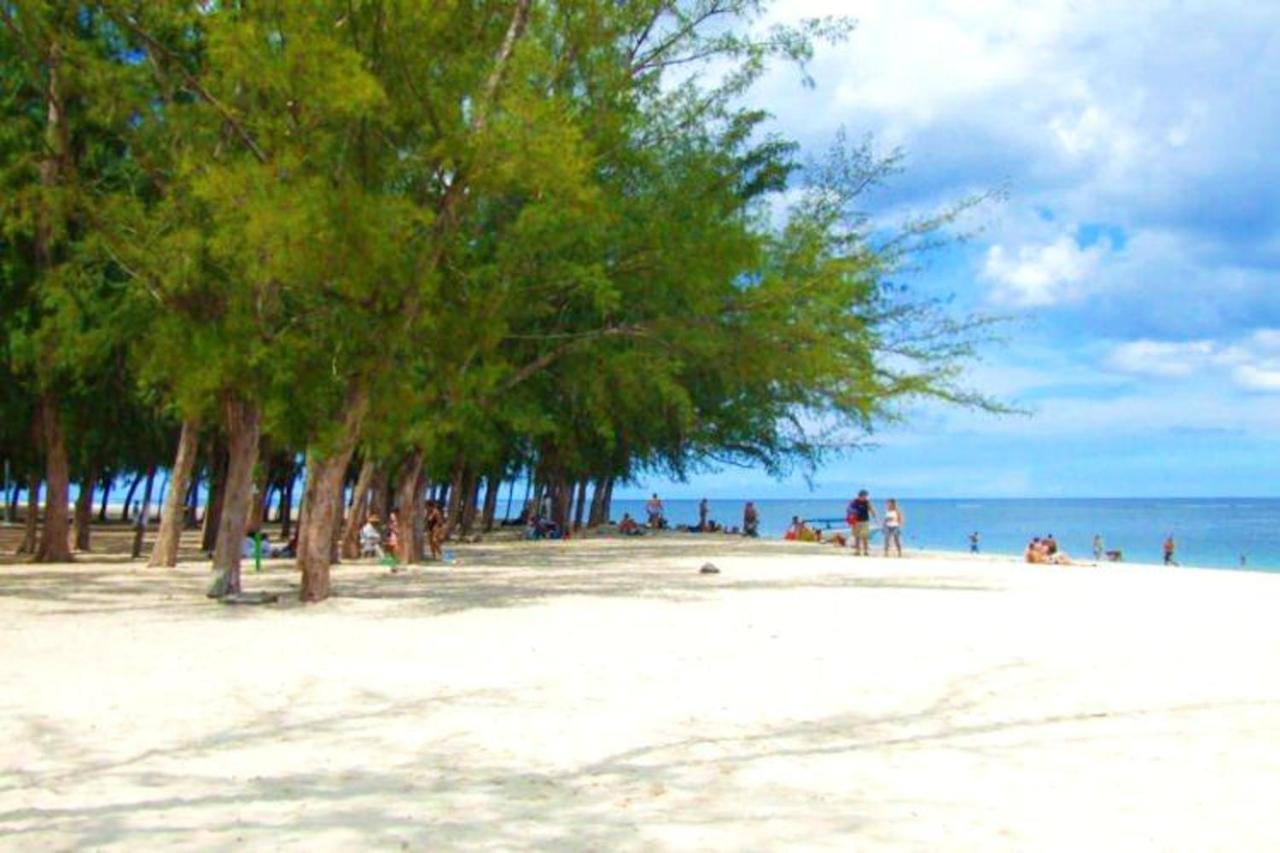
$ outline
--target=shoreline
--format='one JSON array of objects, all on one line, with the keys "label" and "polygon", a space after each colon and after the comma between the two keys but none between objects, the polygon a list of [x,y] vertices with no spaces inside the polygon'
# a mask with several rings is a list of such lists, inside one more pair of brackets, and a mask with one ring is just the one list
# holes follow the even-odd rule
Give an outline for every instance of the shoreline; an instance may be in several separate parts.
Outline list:
[{"label": "shoreline", "polygon": [[[1040,568],[1122,568],[1153,569],[1163,571],[1189,570],[1211,572],[1236,572],[1252,574],[1280,574],[1280,569],[1255,566],[1217,566],[1180,563],[1174,567],[1155,562],[1120,560],[1120,561],[1081,559],[1069,554],[1072,560],[1071,566],[1058,566],[1025,563],[1022,554],[983,550],[975,554],[965,549],[926,548],[910,547],[904,544],[904,559],[915,558],[935,560],[951,560],[980,562],[988,560],[999,563],[1012,563]],[[673,539],[682,538],[692,543],[703,537],[713,541],[718,537],[732,541],[741,540],[746,542],[773,543],[780,546],[815,547],[819,553],[828,552],[853,557],[848,546],[838,548],[828,542],[797,542],[783,539],[779,536],[761,536],[754,539],[737,534],[725,533],[691,533],[677,530],[647,531],[643,537],[669,538]],[[616,533],[616,528],[609,528],[576,538],[595,539],[628,538]],[[885,557],[873,544],[870,557],[894,561],[897,557]]]}]

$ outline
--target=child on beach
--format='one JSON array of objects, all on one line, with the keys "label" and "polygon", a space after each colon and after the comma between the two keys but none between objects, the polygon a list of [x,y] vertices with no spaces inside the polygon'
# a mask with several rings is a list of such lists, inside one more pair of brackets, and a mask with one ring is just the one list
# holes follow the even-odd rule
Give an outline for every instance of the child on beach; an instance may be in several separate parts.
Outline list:
[{"label": "child on beach", "polygon": [[1176,544],[1172,534],[1169,534],[1164,541],[1162,548],[1163,554],[1163,563],[1167,566],[1177,566],[1178,564],[1174,558],[1176,546]]}]

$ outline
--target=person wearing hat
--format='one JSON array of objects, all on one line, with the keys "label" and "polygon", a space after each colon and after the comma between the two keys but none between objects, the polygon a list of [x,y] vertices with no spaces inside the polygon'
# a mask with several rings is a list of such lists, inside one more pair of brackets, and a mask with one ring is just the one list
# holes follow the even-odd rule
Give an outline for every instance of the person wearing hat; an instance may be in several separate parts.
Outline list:
[{"label": "person wearing hat", "polygon": [[855,554],[867,556],[869,552],[869,545],[871,529],[871,520],[877,517],[876,512],[866,489],[862,489],[848,506],[846,519],[850,526]]}]

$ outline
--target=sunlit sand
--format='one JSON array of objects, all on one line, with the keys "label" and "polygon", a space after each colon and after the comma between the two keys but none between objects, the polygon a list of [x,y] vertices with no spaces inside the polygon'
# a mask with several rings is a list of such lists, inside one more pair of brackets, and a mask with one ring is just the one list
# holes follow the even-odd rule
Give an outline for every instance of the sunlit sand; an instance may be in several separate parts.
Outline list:
[{"label": "sunlit sand", "polygon": [[[0,845],[9,849],[206,847],[381,848],[759,849],[784,847],[954,849],[1275,849],[1280,825],[1271,818],[1280,772],[1280,576],[1116,566],[1062,569],[965,558],[859,559],[824,548],[711,537],[460,546],[456,565],[395,573],[370,563],[335,567],[336,598],[314,608],[294,604],[295,575],[285,562],[246,574],[246,589],[284,593],[275,607],[231,607],[204,599],[208,567],[194,561],[168,572],[125,563],[0,567]],[[722,570],[717,576],[697,573],[708,559]]]}]

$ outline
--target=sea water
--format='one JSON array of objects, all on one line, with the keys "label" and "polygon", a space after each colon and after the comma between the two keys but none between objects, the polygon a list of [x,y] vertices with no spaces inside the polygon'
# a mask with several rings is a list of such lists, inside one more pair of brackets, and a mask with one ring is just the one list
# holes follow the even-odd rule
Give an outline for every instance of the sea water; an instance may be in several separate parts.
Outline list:
[{"label": "sea water", "polygon": [[[1091,559],[1094,534],[1101,535],[1106,551],[1120,551],[1125,562],[1162,563],[1162,542],[1171,534],[1177,544],[1175,560],[1186,566],[1280,571],[1280,499],[1249,498],[1179,499],[898,499],[906,520],[903,530],[904,548],[968,552],[970,533],[978,532],[981,552],[1021,556],[1030,537],[1052,534],[1064,551],[1076,558]],[[780,538],[795,515],[805,519],[840,519],[842,530],[848,499],[757,500],[761,536]],[[741,526],[744,500],[711,500],[709,517],[727,526]],[[663,501],[670,524],[697,525],[698,500]],[[614,500],[612,509],[615,520],[627,511],[643,522],[645,517],[643,500]],[[884,499],[872,496],[878,513],[884,514]],[[881,547],[878,535],[872,539],[873,548]]]}]

